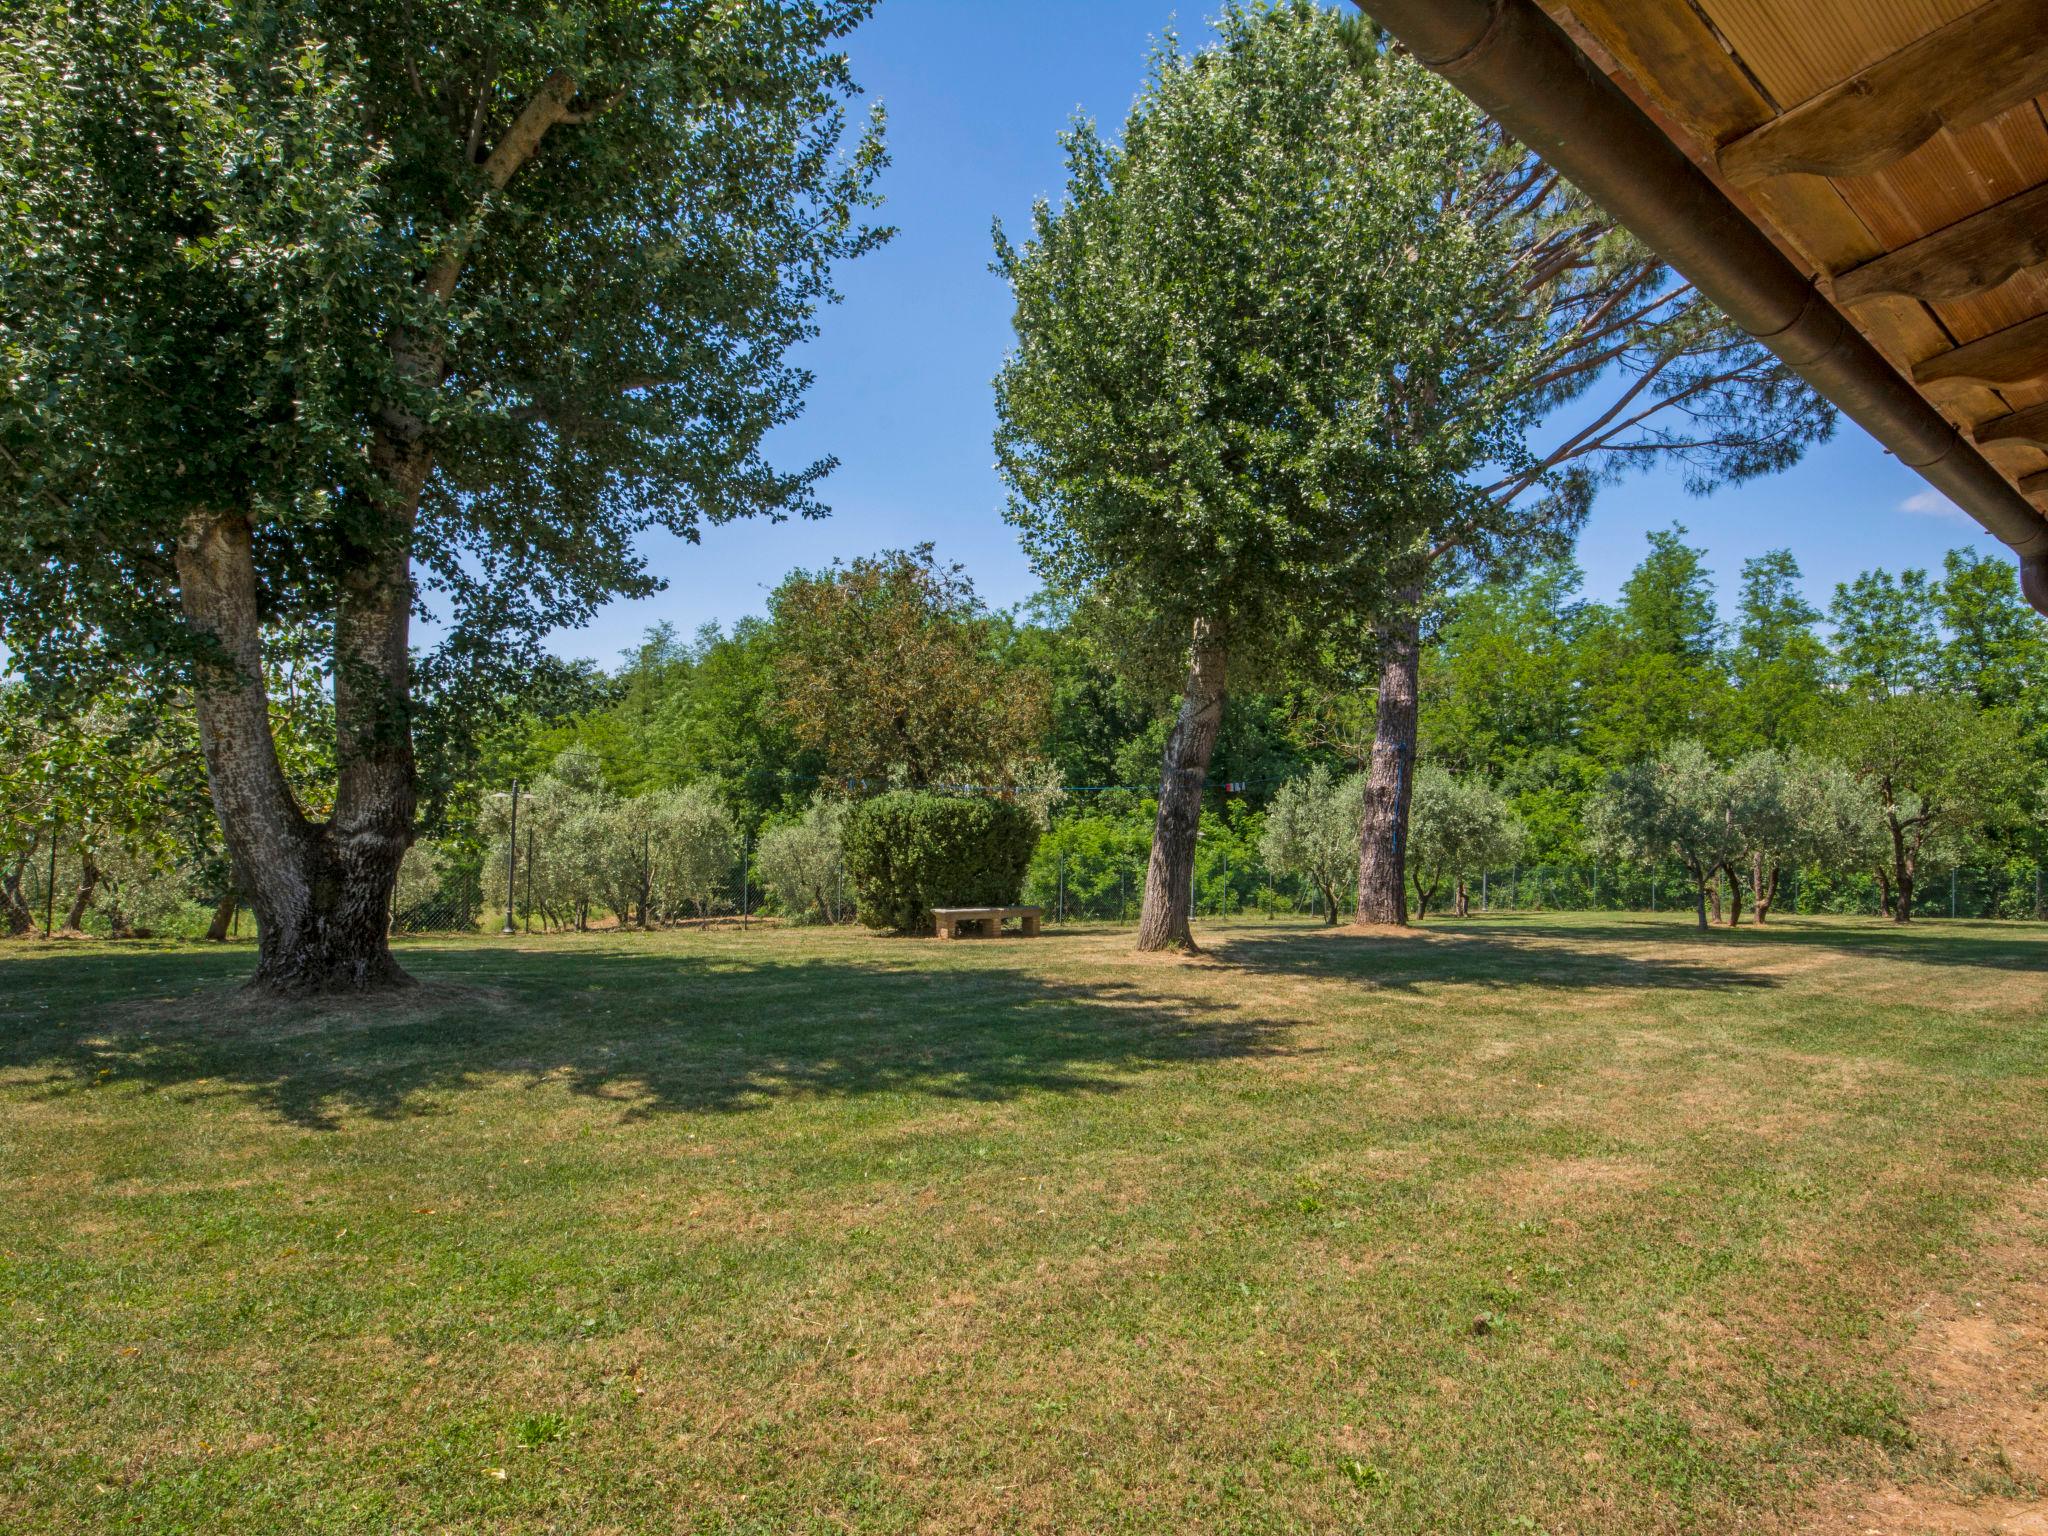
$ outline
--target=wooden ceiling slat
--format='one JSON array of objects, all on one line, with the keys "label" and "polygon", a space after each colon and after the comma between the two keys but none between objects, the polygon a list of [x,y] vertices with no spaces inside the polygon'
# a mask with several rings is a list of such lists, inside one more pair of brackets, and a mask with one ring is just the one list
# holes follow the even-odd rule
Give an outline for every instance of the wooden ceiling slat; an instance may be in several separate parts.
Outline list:
[{"label": "wooden ceiling slat", "polygon": [[[1859,330],[1904,373],[2048,311],[2048,196],[1926,245],[1928,234],[1966,224],[1988,207],[2015,200],[2048,179],[2048,130],[2036,105],[2028,102],[1959,127],[1914,128],[1877,169],[1855,177],[1799,173],[1772,176],[1729,193],[1771,237],[1834,288]],[[1878,68],[1906,49],[1983,10],[2007,19],[2022,5],[2041,21],[2034,35],[2048,36],[2047,0],[1540,0],[1602,67],[1616,74],[1670,136],[1726,186],[1714,150],[1762,129],[1773,133],[1787,110],[1823,97],[1857,76],[1912,76],[1913,95],[1929,96],[1927,69]],[[2048,473],[2048,443],[2010,429],[2048,403],[2048,380],[2029,377],[1996,384],[1960,376],[1931,379],[1925,391],[1936,408],[1965,431],[1985,430],[1984,453],[2010,475]],[[2019,260],[2001,273],[1992,268],[2016,253]],[[2041,253],[2023,248],[2041,230]]]},{"label": "wooden ceiling slat", "polygon": [[[1546,0],[1572,31],[1586,31],[1619,64],[1660,113],[1697,138],[1697,144],[1683,146],[1711,172],[1713,148],[1727,138],[1770,118],[1773,108],[1686,0],[1572,0],[1568,10],[1560,0]],[[1765,229],[1812,272],[1833,270],[1872,259],[1885,249],[1827,180],[1791,176],[1757,187],[1749,197]]]},{"label": "wooden ceiling slat", "polygon": [[1700,0],[1700,7],[1781,109],[1793,107],[1971,11],[1981,0],[1794,0]]},{"label": "wooden ceiling slat", "polygon": [[2048,185],[2042,185],[1949,226],[1939,228],[1876,259],[1835,273],[1834,287],[1838,300],[1856,305],[1877,295],[1898,294],[1934,301],[1961,299],[2002,283],[2021,270],[2048,261]]},{"label": "wooden ceiling slat", "polygon": [[1821,93],[1723,145],[1718,158],[1721,171],[1732,185],[1750,186],[1769,177],[1801,172],[1834,176],[1864,176],[1897,162],[1946,128],[1961,129],[1985,121],[2048,90],[2048,47],[2043,47],[2042,0],[1989,0],[1983,5],[1872,64]]}]

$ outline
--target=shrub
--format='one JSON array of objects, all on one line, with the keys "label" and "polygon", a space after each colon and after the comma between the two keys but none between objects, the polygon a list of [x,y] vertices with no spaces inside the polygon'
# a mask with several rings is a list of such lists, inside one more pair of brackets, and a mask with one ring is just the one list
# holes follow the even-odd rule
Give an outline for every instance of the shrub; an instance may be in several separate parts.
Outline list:
[{"label": "shrub", "polygon": [[1010,905],[1016,903],[1039,832],[1033,817],[1018,804],[990,799],[951,798],[926,792],[897,791],[860,803],[847,814],[843,834],[843,855],[861,920],[871,927],[905,932],[930,931],[933,907]]}]

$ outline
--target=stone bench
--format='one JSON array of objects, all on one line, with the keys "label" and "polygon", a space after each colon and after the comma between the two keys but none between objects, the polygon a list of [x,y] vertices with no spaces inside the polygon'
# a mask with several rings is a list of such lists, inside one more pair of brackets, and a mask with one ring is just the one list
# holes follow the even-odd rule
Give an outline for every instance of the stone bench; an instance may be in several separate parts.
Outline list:
[{"label": "stone bench", "polygon": [[952,939],[970,936],[1001,937],[1005,918],[1019,919],[1019,936],[1037,936],[1040,930],[1041,908],[1036,906],[1008,906],[1004,907],[963,907],[934,909],[937,938]]}]

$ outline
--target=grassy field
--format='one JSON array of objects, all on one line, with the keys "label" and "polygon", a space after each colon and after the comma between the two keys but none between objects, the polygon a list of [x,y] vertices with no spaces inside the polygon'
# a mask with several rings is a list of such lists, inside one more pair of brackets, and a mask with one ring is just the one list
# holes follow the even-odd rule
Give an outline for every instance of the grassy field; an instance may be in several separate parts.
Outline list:
[{"label": "grassy field", "polygon": [[839,932],[679,933],[408,944],[404,961],[428,985],[397,1004],[277,1014],[236,998],[247,947],[0,945],[0,1529],[9,1532],[1284,1532],[2038,1531],[2047,1466],[2048,932],[2012,926],[1790,920],[1699,940],[1676,918],[1479,918],[1402,940],[1253,922],[1207,929],[1208,958],[1140,960],[1122,931],[952,946]]}]

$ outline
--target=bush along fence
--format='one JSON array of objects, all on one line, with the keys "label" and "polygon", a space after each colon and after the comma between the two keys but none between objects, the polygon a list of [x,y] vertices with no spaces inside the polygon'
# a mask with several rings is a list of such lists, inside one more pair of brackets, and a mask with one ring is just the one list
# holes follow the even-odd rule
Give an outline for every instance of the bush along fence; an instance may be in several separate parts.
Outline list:
[{"label": "bush along fence", "polygon": [[[510,814],[482,851],[420,844],[408,857],[394,902],[393,931],[404,934],[504,931],[535,933],[626,927],[665,927],[769,916],[802,923],[865,922],[901,932],[921,931],[929,904],[981,904],[1011,899],[1043,908],[1048,923],[1136,924],[1144,887],[1150,827],[1145,817],[1058,817],[1042,832],[1029,828],[1019,808],[991,799],[898,794],[857,802],[822,802],[753,834],[717,816],[663,820],[635,801],[621,800],[597,815],[521,815],[515,856]],[[1551,911],[1691,912],[1695,891],[1682,865],[1605,865],[1589,861],[1539,861],[1463,872],[1470,914]],[[1276,870],[1260,855],[1260,817],[1208,814],[1196,847],[1195,912],[1200,918],[1313,918],[1347,922],[1353,893],[1341,880],[1329,893],[1303,874]],[[2023,920],[2048,919],[2048,873],[2029,860],[1923,869],[1914,902],[1915,917]],[[1772,915],[1879,915],[1883,909],[1879,884],[1871,873],[1787,868],[1771,906]],[[1454,913],[1457,877],[1447,875],[1428,902],[1424,920]],[[985,841],[1002,870],[985,876],[970,853]],[[1725,920],[1728,895],[1710,886],[1710,913]],[[865,911],[849,861],[868,869]],[[1753,921],[1753,893],[1744,882],[1741,922]],[[1411,913],[1422,906],[1411,882]]]}]

